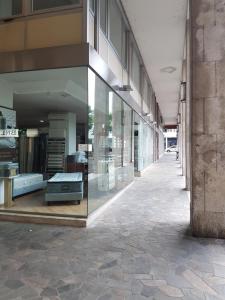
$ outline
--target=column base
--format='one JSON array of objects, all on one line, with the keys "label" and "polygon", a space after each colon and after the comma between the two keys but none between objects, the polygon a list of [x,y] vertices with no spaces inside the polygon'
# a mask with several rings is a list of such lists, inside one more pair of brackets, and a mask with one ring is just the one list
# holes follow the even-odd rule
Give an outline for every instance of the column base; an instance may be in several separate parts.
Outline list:
[{"label": "column base", "polygon": [[209,212],[203,212],[199,211],[194,213],[193,213],[191,217],[191,224],[192,232],[193,236],[197,237],[214,238],[218,238],[225,239],[225,213]]}]

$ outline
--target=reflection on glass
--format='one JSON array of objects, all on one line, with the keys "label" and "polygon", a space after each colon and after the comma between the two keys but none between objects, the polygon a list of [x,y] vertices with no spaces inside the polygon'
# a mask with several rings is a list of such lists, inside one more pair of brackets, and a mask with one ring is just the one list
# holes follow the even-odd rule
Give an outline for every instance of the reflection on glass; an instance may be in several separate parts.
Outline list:
[{"label": "reflection on glass", "polygon": [[133,165],[131,156],[132,150],[132,124],[131,117],[132,113],[130,108],[99,78],[89,69],[89,122],[88,126],[89,130],[89,143],[93,145],[92,151],[89,152],[88,198],[88,213],[90,213],[112,198],[116,193],[122,189],[133,180]]},{"label": "reflection on glass", "polygon": [[22,12],[22,0],[0,0],[0,19],[2,18],[9,17],[17,15],[20,15]]},{"label": "reflection on glass", "polygon": [[142,171],[152,163],[153,163],[153,129],[149,126],[137,115],[139,114],[133,113],[135,114],[134,119],[134,163],[135,171]]},{"label": "reflection on glass", "polygon": [[[0,137],[0,173],[12,174],[12,192],[13,198],[12,207],[6,208],[17,212],[30,212],[39,214],[83,216],[87,216],[87,163],[88,143],[87,128],[88,124],[87,97],[88,68],[84,67],[67,69],[47,70],[4,74],[0,75],[0,127],[1,131],[12,129],[19,131],[17,138]],[[12,163],[18,163],[18,174],[12,172]],[[7,209],[2,205],[1,209]]]}]

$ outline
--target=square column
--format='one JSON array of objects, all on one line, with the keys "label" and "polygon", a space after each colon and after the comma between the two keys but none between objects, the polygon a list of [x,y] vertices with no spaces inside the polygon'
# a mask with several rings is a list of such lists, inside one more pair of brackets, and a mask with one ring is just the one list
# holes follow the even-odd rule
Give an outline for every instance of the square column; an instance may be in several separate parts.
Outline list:
[{"label": "square column", "polygon": [[191,207],[191,221],[193,234],[197,236],[221,238],[225,238],[225,11],[224,1],[206,0],[191,0],[191,29],[192,41],[191,45],[192,59],[191,65],[192,71],[192,110],[191,114],[192,118],[191,147],[192,158],[191,163],[192,174]]}]

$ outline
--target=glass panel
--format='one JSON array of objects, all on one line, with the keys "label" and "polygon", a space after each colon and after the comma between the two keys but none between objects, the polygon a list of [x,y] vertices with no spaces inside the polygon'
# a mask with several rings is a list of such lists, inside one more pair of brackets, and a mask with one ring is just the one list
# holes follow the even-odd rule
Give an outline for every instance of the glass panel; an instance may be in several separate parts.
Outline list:
[{"label": "glass panel", "polygon": [[138,91],[139,91],[140,87],[140,65],[139,58],[137,54],[135,49],[133,47],[132,62],[132,72],[131,76],[134,83]]},{"label": "glass panel", "polygon": [[143,111],[146,113],[150,112],[149,111],[149,106],[148,91],[148,84],[146,79],[146,75],[144,73],[143,84]]},{"label": "glass panel", "polygon": [[5,132],[10,132],[14,129],[18,129],[18,137],[0,138],[0,175],[13,175],[13,206],[7,209],[21,213],[30,212],[39,214],[58,215],[87,216],[87,175],[88,171],[87,160],[88,147],[87,124],[88,109],[87,102],[88,92],[87,88],[88,78],[88,70],[86,67],[72,68],[23,72],[0,75],[0,128]]},{"label": "glass panel", "polygon": [[106,35],[107,31],[107,1],[105,0],[100,0],[100,25],[102,30]]},{"label": "glass panel", "polygon": [[[129,155],[128,153],[132,151],[131,146],[131,142],[129,142],[129,135],[124,143],[124,132],[131,132],[131,118],[129,117],[130,111],[128,107],[126,107],[126,117],[124,115],[124,120],[126,119],[126,124],[124,127],[123,120],[124,107],[122,100],[98,77],[89,69],[89,126],[89,144],[93,145],[89,153],[89,165],[88,169],[89,173],[88,178],[88,213],[90,213],[105,203],[130,182],[133,180],[133,164],[129,161]],[[127,166],[122,166],[124,151],[127,153],[126,158]],[[126,144],[126,149],[124,150],[124,144]]]},{"label": "glass panel", "polygon": [[79,0],[33,0],[33,9],[34,11],[39,10],[48,9],[63,6],[76,5],[80,5],[81,1]]},{"label": "glass panel", "polygon": [[22,14],[22,0],[0,0],[0,18],[4,18],[8,17]]},{"label": "glass panel", "polygon": [[95,14],[95,0],[89,0],[89,7],[92,13]]},{"label": "glass panel", "polygon": [[126,165],[132,162],[132,129],[130,125],[131,123],[132,125],[132,110],[128,105],[124,103],[124,138],[123,157],[123,164]]},{"label": "glass panel", "polygon": [[153,129],[149,126],[135,113],[134,120],[134,161],[135,171],[141,171],[151,164],[153,161]]},{"label": "glass panel", "polygon": [[123,25],[121,13],[115,1],[116,0],[109,0],[109,36],[110,40],[115,48],[120,58],[122,57],[122,48],[123,30]]},{"label": "glass panel", "polygon": [[109,94],[109,116],[112,120],[112,126],[111,130],[112,140],[112,158],[114,162],[115,167],[122,167],[122,158],[123,134],[122,129],[123,131],[122,124],[122,101],[114,92],[110,91]]}]

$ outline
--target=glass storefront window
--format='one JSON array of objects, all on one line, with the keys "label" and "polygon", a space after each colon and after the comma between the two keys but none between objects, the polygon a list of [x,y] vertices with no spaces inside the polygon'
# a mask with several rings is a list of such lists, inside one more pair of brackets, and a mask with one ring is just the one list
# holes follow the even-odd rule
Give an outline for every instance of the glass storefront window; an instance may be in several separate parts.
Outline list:
[{"label": "glass storefront window", "polygon": [[[132,130],[131,113],[129,107],[125,107],[123,101],[98,77],[89,69],[89,127],[89,142],[92,146],[92,150],[89,153],[88,168],[89,172],[88,179],[88,212],[89,214],[105,203],[115,195],[119,191],[133,180],[133,165],[131,161],[130,153],[132,153],[132,139],[131,134]],[[123,166],[123,161],[126,161],[126,166]],[[127,134],[125,138],[123,137]]]},{"label": "glass storefront window", "polygon": [[116,3],[117,2],[113,0],[109,0],[109,38],[116,50],[120,58],[121,56],[122,58],[122,44],[123,32],[123,28],[122,17],[119,9]]},{"label": "glass storefront window", "polygon": [[0,0],[0,19],[7,18],[7,17],[11,17],[22,14],[22,0]]},{"label": "glass storefront window", "polygon": [[152,163],[153,163],[153,129],[140,118],[137,113],[134,113],[134,161],[135,171],[138,172],[142,171]]},{"label": "glass storefront window", "polygon": [[128,105],[124,103],[124,114],[123,118],[124,134],[123,156],[123,164],[124,166],[132,162],[132,139],[133,131],[130,125],[131,123],[132,125],[132,110]]},{"label": "glass storefront window", "polygon": [[132,156],[133,150],[133,111],[109,86],[92,71],[86,67],[21,72],[0,75],[0,183],[2,176],[12,176],[12,200],[10,206],[0,200],[0,210],[12,211],[18,213],[32,213],[50,215],[85,217],[112,198],[132,181],[134,176],[134,169]]},{"label": "glass storefront window", "polygon": [[[87,84],[88,80],[88,67],[78,67],[76,68],[22,72],[0,75],[0,177],[12,175],[12,191],[13,199],[10,207],[1,206],[1,208],[20,213],[26,212],[49,215],[78,216],[87,217],[87,209],[88,141],[87,130],[88,122],[87,118],[88,114],[87,106],[88,94]],[[17,137],[3,137],[4,134],[12,134],[15,130]]]},{"label": "glass storefront window", "polygon": [[76,5],[80,5],[81,4],[81,0],[33,0],[32,4],[33,11],[36,11],[41,10],[54,8],[64,6]]}]

